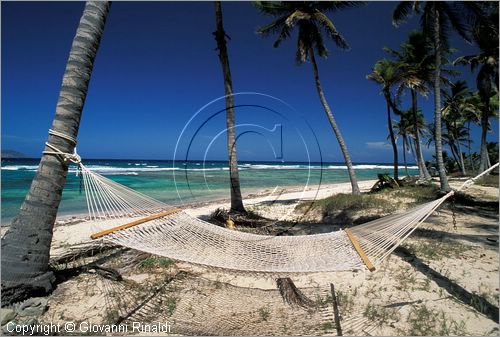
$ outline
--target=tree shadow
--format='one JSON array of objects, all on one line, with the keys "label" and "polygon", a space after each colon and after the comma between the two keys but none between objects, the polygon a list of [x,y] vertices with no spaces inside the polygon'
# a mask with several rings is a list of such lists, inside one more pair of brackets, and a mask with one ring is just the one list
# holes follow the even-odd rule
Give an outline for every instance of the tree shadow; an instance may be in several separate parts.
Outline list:
[{"label": "tree shadow", "polygon": [[454,206],[457,211],[464,214],[481,216],[490,219],[497,219],[499,212],[499,205],[498,201],[481,200],[465,194],[461,193],[457,193],[447,204],[448,208],[453,209]]},{"label": "tree shadow", "polygon": [[438,272],[421,260],[406,248],[400,246],[393,252],[398,256],[402,258],[413,266],[419,271],[435,282],[440,287],[448,292],[454,298],[467,305],[472,307],[492,320],[497,323],[499,323],[499,308],[488,302],[483,296],[476,294],[470,292],[452,280]]},{"label": "tree shadow", "polygon": [[[412,234],[412,236],[423,238],[427,238],[437,240],[441,240],[445,238],[455,241],[469,241],[467,242],[482,244],[484,248],[491,249],[498,249],[498,245],[497,242],[489,242],[488,238],[491,238],[491,235],[473,234],[464,234],[451,232],[432,229],[422,228],[417,228]],[[491,230],[496,229],[492,234],[498,235],[498,226],[492,226]],[[483,225],[478,224],[477,227],[483,229]]]}]

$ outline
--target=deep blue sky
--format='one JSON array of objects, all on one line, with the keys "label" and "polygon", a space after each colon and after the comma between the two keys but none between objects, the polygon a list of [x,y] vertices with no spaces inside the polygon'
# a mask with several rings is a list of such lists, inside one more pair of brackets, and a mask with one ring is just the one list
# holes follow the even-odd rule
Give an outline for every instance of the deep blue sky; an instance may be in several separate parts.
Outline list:
[{"label": "deep blue sky", "polygon": [[[173,157],[176,142],[182,130],[193,114],[206,104],[224,94],[221,70],[212,33],[215,29],[213,2],[113,2],[95,64],[81,123],[78,149],[83,158],[169,159]],[[2,149],[16,150],[34,157],[40,156],[51,123],[66,62],[74,34],[84,7],[84,2],[2,2]],[[416,18],[398,28],[391,26],[391,15],[395,2],[372,2],[367,5],[329,15],[350,45],[351,51],[340,51],[329,41],[330,58],[319,60],[320,75],[325,92],[352,156],[353,162],[390,162],[392,153],[386,139],[387,135],[385,102],[376,84],[364,79],[376,61],[385,56],[382,47],[397,48],[418,25]],[[249,2],[223,2],[224,27],[231,38],[228,47],[235,92],[247,91],[268,94],[283,100],[309,123],[317,138],[325,161],[343,161],[339,148],[317,97],[310,64],[296,65],[294,60],[296,43],[295,36],[276,49],[272,47],[273,38],[264,38],[254,33],[257,27],[269,22],[271,18],[260,15]],[[256,123],[270,130],[276,124],[283,124],[284,161],[304,160],[304,153],[291,129],[305,127],[299,122],[284,122],[261,108],[237,109],[237,123]],[[238,149],[240,160],[266,160],[274,158],[263,136],[251,132],[241,137]],[[212,145],[207,155],[211,159],[226,159],[223,137]],[[452,33],[451,45],[459,50],[456,55],[475,53],[475,47],[468,45]],[[206,125],[206,138],[225,128],[223,114]],[[418,98],[428,121],[432,121],[433,99]],[[202,156],[206,146],[200,138],[192,146],[201,146],[190,153],[191,158]],[[463,68],[463,77],[471,87],[475,87],[474,75],[467,68]],[[238,102],[237,96],[236,104],[273,104],[257,99]],[[209,115],[223,107],[223,102],[219,102],[203,112]],[[494,131],[488,138],[498,140],[498,123],[494,121]],[[474,129],[475,148],[479,145],[479,128]],[[278,113],[287,114],[287,108],[276,107]],[[187,127],[190,132],[200,123]],[[429,159],[432,148],[425,152]]]}]

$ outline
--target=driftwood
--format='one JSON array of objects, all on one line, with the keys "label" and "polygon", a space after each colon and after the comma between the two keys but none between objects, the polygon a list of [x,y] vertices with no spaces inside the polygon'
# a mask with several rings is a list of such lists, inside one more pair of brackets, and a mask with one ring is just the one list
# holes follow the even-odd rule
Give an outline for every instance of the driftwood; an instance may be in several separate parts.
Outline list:
[{"label": "driftwood", "polygon": [[75,245],[71,247],[64,253],[51,259],[50,264],[54,266],[67,264],[72,263],[86,257],[90,257],[95,256],[113,249],[120,247],[120,246],[114,244],[108,243],[85,243],[83,244]]},{"label": "driftwood", "polygon": [[276,281],[278,289],[281,295],[285,302],[291,305],[297,305],[303,307],[311,307],[316,306],[314,302],[308,298],[298,289],[290,278],[278,278]]}]

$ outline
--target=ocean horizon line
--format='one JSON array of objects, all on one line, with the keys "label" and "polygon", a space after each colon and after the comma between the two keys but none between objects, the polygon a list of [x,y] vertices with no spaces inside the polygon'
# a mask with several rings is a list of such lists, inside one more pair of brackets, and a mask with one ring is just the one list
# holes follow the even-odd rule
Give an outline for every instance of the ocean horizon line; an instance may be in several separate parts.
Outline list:
[{"label": "ocean horizon line", "polygon": [[[81,162],[90,161],[111,161],[115,162],[124,161],[132,161],[136,162],[141,161],[169,162],[171,163],[175,162],[182,163],[198,163],[202,162],[221,163],[227,163],[229,160],[213,159],[193,159],[185,160],[163,159],[151,159],[123,158],[84,158]],[[291,161],[269,160],[238,160],[239,163],[262,163],[285,164],[299,164],[332,165],[345,165],[345,162],[335,161]],[[376,165],[393,166],[395,163],[385,162],[381,162],[361,161],[359,162],[352,162],[353,166],[360,165]],[[2,163],[5,161],[18,161],[29,160],[31,161],[40,160],[40,157],[20,157],[18,158],[2,158]],[[408,162],[406,166],[415,166],[418,164]],[[404,163],[398,163],[398,166],[404,166]]]}]

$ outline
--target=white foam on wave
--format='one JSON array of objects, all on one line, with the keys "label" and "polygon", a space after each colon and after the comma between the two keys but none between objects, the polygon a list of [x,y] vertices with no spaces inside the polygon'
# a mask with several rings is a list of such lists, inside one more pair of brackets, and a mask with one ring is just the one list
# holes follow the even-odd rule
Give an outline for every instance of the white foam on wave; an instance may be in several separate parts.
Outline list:
[{"label": "white foam on wave", "polygon": [[[315,166],[303,165],[287,165],[279,164],[275,165],[267,164],[241,164],[243,165],[238,165],[239,168],[258,169],[262,169],[260,170],[267,169],[279,169],[290,170],[307,169],[312,168]],[[320,168],[319,165],[318,168]]]},{"label": "white foam on wave", "polygon": [[38,169],[38,165],[14,165],[10,166],[2,166],[1,170],[22,170],[31,171],[35,171]]},{"label": "white foam on wave", "polygon": [[[391,169],[395,168],[391,165],[385,165],[365,164],[361,164],[359,165],[353,165],[353,168],[361,170],[361,169],[365,170],[386,169]],[[346,170],[348,166],[342,165],[330,165],[325,168],[330,169],[337,169]],[[416,166],[408,166],[408,169],[418,169],[418,167]],[[400,165],[398,169],[404,169],[404,166]]]},{"label": "white foam on wave", "polygon": [[[142,172],[163,172],[183,170],[192,171],[228,171],[229,167],[217,167],[191,168],[187,167],[183,168],[175,167],[162,167],[155,165],[139,164],[137,163],[132,166],[122,167],[99,165],[88,165],[87,167],[93,171],[101,174],[114,175],[138,175]],[[253,170],[317,170],[321,169],[334,170],[345,170],[348,168],[344,165],[331,165],[325,166],[317,165],[295,164],[286,165],[280,164],[242,164],[238,166],[240,170],[244,170],[248,169]],[[363,170],[392,170],[393,166],[389,165],[361,164],[359,165],[353,165],[354,169]],[[13,171],[18,170],[31,171],[35,172],[38,168],[38,165],[11,165],[4,166],[0,169]],[[71,166],[68,172],[76,172],[78,168]],[[418,166],[409,166],[408,169],[417,170]],[[405,169],[401,165],[399,169]]]}]

